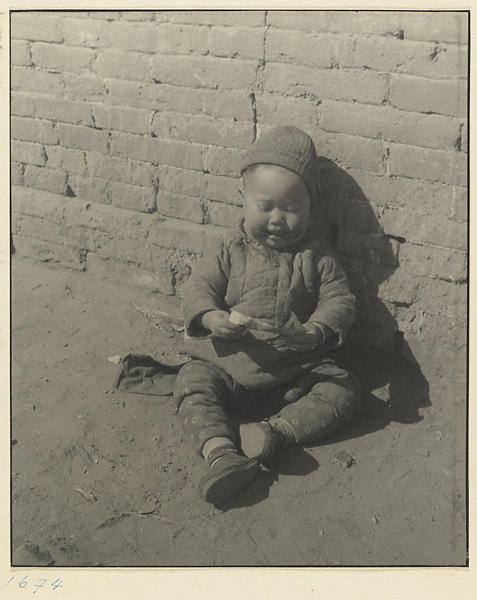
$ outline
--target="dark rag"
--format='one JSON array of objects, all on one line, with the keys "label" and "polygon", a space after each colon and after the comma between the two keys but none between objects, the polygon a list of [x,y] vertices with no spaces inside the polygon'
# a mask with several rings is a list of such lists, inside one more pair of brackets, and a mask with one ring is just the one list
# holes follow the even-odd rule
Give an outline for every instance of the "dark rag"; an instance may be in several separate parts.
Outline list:
[{"label": "dark rag", "polygon": [[138,354],[129,354],[122,358],[115,380],[112,382],[114,387],[126,392],[158,396],[172,396],[176,377],[180,369],[186,361],[181,364],[169,364],[167,360],[161,361],[148,355]]}]

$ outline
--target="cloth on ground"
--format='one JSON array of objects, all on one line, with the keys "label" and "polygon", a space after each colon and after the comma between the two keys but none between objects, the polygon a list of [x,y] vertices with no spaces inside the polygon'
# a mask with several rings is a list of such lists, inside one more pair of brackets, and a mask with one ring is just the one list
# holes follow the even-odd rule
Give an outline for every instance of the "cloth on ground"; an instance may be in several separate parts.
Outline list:
[{"label": "cloth on ground", "polygon": [[180,369],[189,359],[184,359],[181,363],[169,361],[166,357],[156,358],[143,354],[135,354],[131,353],[123,357],[119,366],[117,374],[113,382],[113,387],[125,392],[157,396],[168,396],[173,394],[176,377]]}]

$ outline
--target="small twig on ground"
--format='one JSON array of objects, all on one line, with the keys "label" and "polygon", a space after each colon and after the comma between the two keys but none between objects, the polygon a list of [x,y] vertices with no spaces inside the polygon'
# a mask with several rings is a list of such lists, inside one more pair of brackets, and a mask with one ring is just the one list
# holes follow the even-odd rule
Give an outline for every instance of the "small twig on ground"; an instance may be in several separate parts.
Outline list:
[{"label": "small twig on ground", "polygon": [[175,524],[179,526],[184,527],[184,524],[179,523],[175,521],[156,515],[144,513],[139,513],[138,512],[139,516],[153,518]]},{"label": "small twig on ground", "polygon": [[86,500],[91,501],[95,501],[97,500],[93,493],[91,492],[86,492],[81,488],[73,485],[72,490],[77,492],[81,494]]}]

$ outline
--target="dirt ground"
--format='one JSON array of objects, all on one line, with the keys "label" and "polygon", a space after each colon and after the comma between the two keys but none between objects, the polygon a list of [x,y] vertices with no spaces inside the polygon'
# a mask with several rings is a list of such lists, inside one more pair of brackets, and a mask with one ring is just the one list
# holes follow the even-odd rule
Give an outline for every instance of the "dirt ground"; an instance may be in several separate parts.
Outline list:
[{"label": "dirt ground", "polygon": [[[464,565],[466,560],[465,399],[451,397],[452,388],[439,381],[431,391],[420,373],[403,360],[391,370],[378,367],[376,361],[351,356],[366,388],[362,411],[353,423],[325,443],[305,449],[291,448],[285,451],[267,470],[263,469],[247,490],[220,509],[201,502],[197,485],[205,465],[183,439],[171,398],[130,394],[114,390],[111,384],[119,367],[107,358],[132,352],[173,355],[181,350],[182,334],[167,325],[156,329],[137,306],[179,315],[178,309],[158,294],[125,287],[50,264],[30,261],[15,255],[12,264],[12,552],[17,551],[16,565],[29,563],[17,554],[23,545],[35,546],[57,566],[347,566]],[[354,459],[349,468],[335,459],[341,451]]]}]

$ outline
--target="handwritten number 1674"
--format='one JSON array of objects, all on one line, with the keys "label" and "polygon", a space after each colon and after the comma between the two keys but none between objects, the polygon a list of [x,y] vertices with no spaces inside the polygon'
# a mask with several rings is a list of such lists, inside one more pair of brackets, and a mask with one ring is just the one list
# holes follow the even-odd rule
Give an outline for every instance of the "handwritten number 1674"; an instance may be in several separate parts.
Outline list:
[{"label": "handwritten number 1674", "polygon": [[[44,587],[48,580],[39,578],[37,581],[41,581],[43,583],[39,584],[32,584],[36,589],[32,592],[35,593],[41,588]],[[28,583],[27,580],[29,575],[26,575],[23,579],[18,582],[18,586],[23,589],[27,587]],[[61,580],[57,579],[49,585],[55,590],[59,587],[63,587]],[[8,584],[16,578],[12,577],[7,583]]]}]

